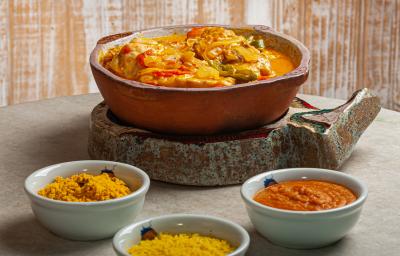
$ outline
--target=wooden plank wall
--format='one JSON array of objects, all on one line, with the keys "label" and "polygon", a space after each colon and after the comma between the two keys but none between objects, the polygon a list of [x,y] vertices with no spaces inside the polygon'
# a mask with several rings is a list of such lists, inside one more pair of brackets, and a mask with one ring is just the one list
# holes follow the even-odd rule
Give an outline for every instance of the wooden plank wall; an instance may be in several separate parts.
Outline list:
[{"label": "wooden plank wall", "polygon": [[274,0],[270,1],[254,0],[171,0],[164,1],[148,0],[15,0],[1,0],[0,5],[0,106],[58,96],[79,94],[97,91],[88,63],[88,56],[98,38],[108,34],[162,25],[196,23],[249,24],[264,24],[295,37],[306,44],[312,54],[311,72],[309,80],[302,88],[302,92],[346,99],[358,88],[369,87],[380,96],[384,107],[400,110],[400,0]]}]

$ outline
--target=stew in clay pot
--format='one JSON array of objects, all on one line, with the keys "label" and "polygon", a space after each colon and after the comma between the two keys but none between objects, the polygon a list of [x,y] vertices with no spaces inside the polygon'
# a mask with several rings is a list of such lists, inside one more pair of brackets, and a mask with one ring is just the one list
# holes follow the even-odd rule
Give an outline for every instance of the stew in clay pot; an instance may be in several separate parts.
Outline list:
[{"label": "stew in clay pot", "polygon": [[106,69],[123,78],[157,86],[199,88],[221,87],[258,80],[264,80],[282,75],[292,71],[295,67],[289,57],[279,51],[266,47],[262,37],[255,35],[238,35],[232,30],[219,27],[194,27],[186,34],[173,34],[166,36],[154,38],[141,37],[132,39],[129,43],[117,46],[100,53],[100,62]]}]

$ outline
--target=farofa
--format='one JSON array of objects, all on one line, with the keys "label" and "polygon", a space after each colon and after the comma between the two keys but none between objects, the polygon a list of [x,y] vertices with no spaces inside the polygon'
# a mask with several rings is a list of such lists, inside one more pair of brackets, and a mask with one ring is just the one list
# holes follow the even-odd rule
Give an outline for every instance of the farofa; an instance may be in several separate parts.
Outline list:
[{"label": "farofa", "polygon": [[56,177],[54,182],[49,184],[37,193],[40,195],[51,199],[72,202],[88,202],[108,200],[128,195],[132,192],[124,181],[105,173],[98,175],[94,175],[83,173],[75,175],[68,178]]},{"label": "farofa", "polygon": [[152,240],[143,240],[138,244],[131,247],[128,252],[134,256],[185,256],[189,255],[194,256],[223,256],[232,252],[235,248],[231,246],[228,242],[224,240],[197,234],[174,234],[161,233]]}]

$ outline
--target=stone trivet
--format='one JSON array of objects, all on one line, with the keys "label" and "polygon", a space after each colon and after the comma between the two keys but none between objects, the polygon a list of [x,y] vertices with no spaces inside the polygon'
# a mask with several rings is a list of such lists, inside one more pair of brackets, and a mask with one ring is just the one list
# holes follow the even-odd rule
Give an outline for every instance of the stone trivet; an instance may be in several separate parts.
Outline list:
[{"label": "stone trivet", "polygon": [[258,128],[237,133],[208,136],[185,136],[161,134],[139,129],[125,124],[115,117],[104,102],[96,106],[92,111],[88,147],[89,155],[94,159],[102,159],[128,163],[145,170],[152,179],[162,181],[179,184],[205,186],[236,184],[241,183],[250,177],[269,170],[292,167],[311,167],[333,169],[338,169],[350,155],[356,143],[361,135],[378,114],[380,107],[379,99],[367,89],[356,91],[347,103],[333,109],[319,109],[298,98],[295,99],[285,116],[275,123]]}]

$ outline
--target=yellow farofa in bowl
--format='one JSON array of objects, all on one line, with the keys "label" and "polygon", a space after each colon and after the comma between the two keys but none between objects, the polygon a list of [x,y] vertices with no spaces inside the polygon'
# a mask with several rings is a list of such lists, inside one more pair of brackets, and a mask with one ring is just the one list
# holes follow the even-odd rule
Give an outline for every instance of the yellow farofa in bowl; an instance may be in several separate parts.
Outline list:
[{"label": "yellow farofa in bowl", "polygon": [[266,46],[262,37],[258,35],[240,35],[231,30],[220,27],[194,27],[186,34],[175,34],[154,38],[147,38],[143,37],[133,38],[129,43],[113,47],[99,54],[99,62],[107,69],[119,76],[128,79],[148,84],[170,87],[205,88],[226,86],[258,80],[263,80],[286,74],[294,69],[294,65],[289,57],[282,53]]},{"label": "yellow farofa in bowl", "polygon": [[37,193],[40,195],[51,199],[72,202],[92,202],[108,200],[126,196],[132,192],[125,182],[111,174],[105,173],[97,175],[93,175],[85,173],[81,173],[72,176],[68,178],[56,177],[54,182],[47,185]]},{"label": "yellow farofa in bowl", "polygon": [[235,250],[227,241],[213,237],[198,235],[200,234],[175,234],[161,233],[151,240],[143,240],[138,244],[131,247],[128,252],[132,255],[137,256],[184,256],[188,255],[197,256],[223,256],[228,254]]}]

